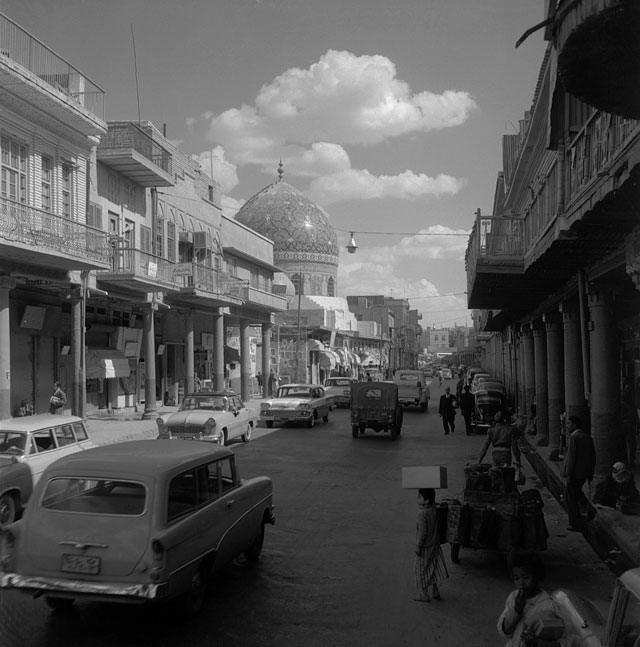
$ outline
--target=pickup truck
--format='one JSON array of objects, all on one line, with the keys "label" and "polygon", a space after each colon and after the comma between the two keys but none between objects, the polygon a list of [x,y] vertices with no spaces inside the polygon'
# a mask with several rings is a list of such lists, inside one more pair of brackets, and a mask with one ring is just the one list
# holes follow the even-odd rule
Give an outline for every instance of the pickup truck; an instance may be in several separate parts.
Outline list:
[{"label": "pickup truck", "polygon": [[398,386],[398,398],[400,403],[405,407],[410,406],[420,407],[423,411],[427,412],[430,393],[427,378],[421,370],[409,369],[400,369],[395,372],[393,379],[394,383]]}]

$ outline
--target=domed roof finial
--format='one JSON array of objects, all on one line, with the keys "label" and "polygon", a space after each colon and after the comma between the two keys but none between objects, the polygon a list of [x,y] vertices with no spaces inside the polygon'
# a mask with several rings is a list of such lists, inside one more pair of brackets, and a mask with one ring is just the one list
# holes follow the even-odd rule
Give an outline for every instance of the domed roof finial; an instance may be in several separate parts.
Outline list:
[{"label": "domed roof finial", "polygon": [[278,181],[281,181],[284,173],[282,160],[280,159],[278,167],[278,174],[279,178]]}]

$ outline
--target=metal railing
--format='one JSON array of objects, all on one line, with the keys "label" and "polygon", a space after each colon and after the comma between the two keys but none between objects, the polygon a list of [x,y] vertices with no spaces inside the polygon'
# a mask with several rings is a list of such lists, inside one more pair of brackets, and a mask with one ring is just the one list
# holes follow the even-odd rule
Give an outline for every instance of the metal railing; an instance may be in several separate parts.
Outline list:
[{"label": "metal railing", "polygon": [[174,264],[153,254],[136,249],[127,247],[112,247],[111,270],[112,273],[132,274],[137,276],[154,279],[161,283],[175,285],[176,281],[173,270]]},{"label": "metal railing", "polygon": [[33,207],[0,197],[0,238],[25,244],[44,250],[48,250],[68,256],[80,257],[103,263],[108,263],[111,253],[106,232]]},{"label": "metal railing", "polygon": [[107,134],[101,136],[98,152],[114,149],[133,149],[168,174],[172,173],[172,154],[158,142],[154,140],[152,136],[139,126],[131,121],[126,123],[109,123],[109,128]]},{"label": "metal railing", "polygon": [[72,65],[59,56],[43,43],[23,29],[5,15],[0,13],[0,60],[5,59],[11,60],[25,68],[55,89],[63,93],[72,100],[104,121],[105,109],[105,91],[81,73]]},{"label": "metal railing", "polygon": [[505,258],[523,257],[526,249],[525,240],[525,220],[521,217],[506,216],[496,217],[488,217],[480,216],[475,221],[471,232],[465,259],[467,268],[473,268],[481,257],[501,257]]}]

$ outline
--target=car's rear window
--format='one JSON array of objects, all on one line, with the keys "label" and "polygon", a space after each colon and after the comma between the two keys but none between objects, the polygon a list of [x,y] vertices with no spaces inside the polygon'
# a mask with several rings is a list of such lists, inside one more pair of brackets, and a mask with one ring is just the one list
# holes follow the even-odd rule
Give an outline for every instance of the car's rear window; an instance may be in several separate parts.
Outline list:
[{"label": "car's rear window", "polygon": [[418,380],[420,380],[420,374],[416,373],[401,373],[396,377],[398,377],[400,381],[410,381],[414,382]]},{"label": "car's rear window", "polygon": [[147,494],[146,488],[143,484],[131,481],[61,477],[50,480],[47,486],[42,499],[42,508],[50,510],[98,515],[137,516],[145,511]]},{"label": "car's rear window", "polygon": [[301,398],[306,398],[313,397],[311,392],[308,388],[292,387],[287,388],[282,388],[278,393],[278,397]]},{"label": "car's rear window", "polygon": [[348,386],[351,384],[351,380],[347,379],[338,379],[334,380],[331,380],[327,381],[327,386]]}]

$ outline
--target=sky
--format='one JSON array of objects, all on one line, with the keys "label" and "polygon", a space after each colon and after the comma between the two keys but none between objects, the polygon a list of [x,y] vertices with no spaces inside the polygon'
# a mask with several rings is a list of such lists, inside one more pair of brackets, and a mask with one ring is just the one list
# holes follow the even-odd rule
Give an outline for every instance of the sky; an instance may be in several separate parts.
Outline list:
[{"label": "sky", "polygon": [[[544,0],[211,0],[0,0],[0,10],[106,90],[106,120],[150,120],[203,167],[223,188],[223,212],[231,217],[253,195],[276,180],[279,160],[283,160],[284,180],[310,197],[324,211],[336,229],[340,246],[338,296],[378,294],[406,298],[422,315],[421,326],[440,328],[472,324],[467,304],[464,256],[477,208],[490,215],[497,176],[502,167],[502,135],[517,133],[518,122],[531,106],[545,47],[542,30],[533,34],[516,50],[515,43],[526,30],[544,20]],[[345,251],[352,231],[358,248],[354,255]]]}]

